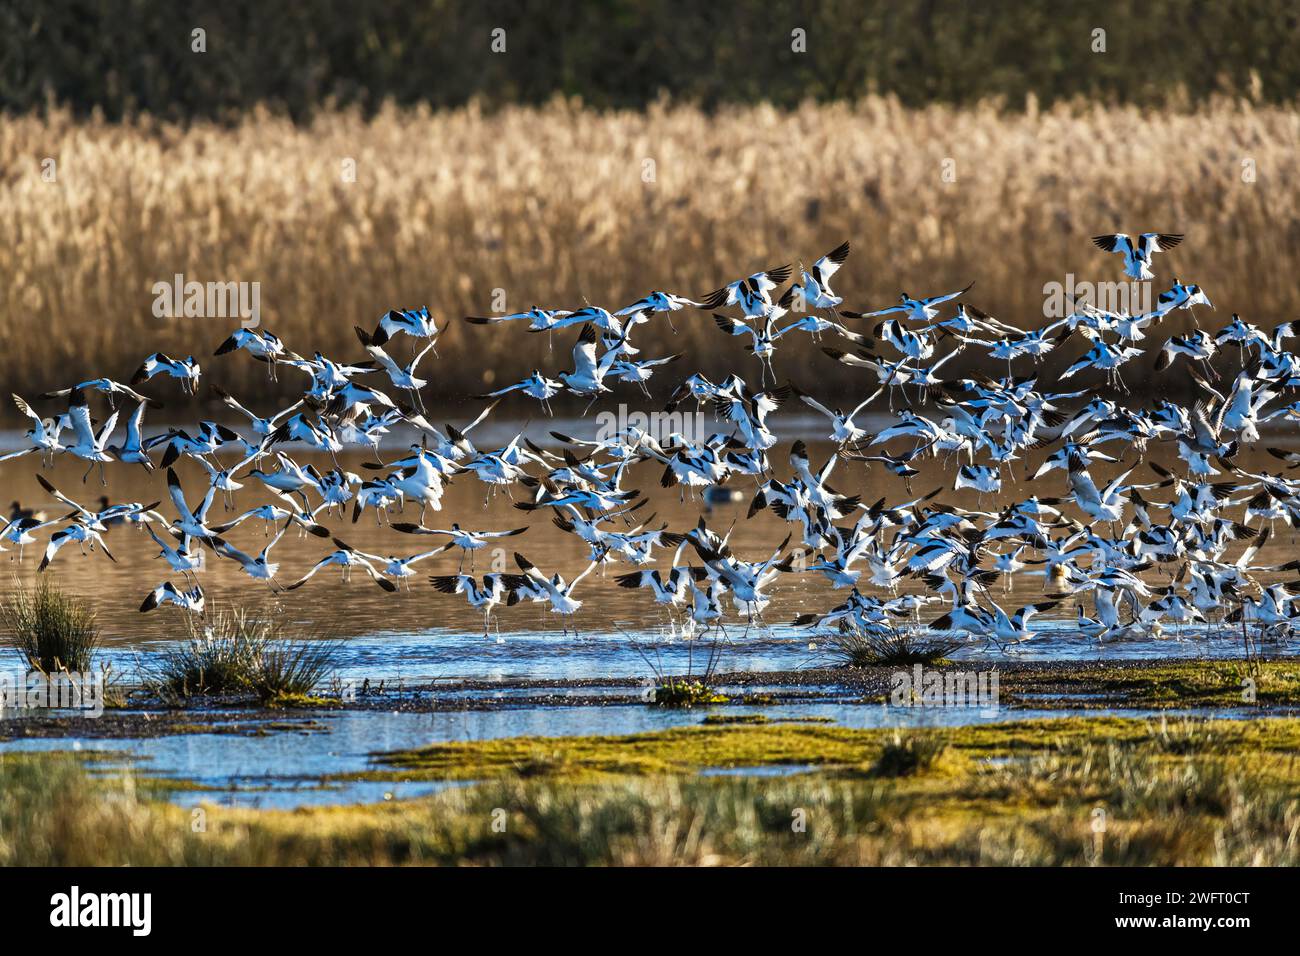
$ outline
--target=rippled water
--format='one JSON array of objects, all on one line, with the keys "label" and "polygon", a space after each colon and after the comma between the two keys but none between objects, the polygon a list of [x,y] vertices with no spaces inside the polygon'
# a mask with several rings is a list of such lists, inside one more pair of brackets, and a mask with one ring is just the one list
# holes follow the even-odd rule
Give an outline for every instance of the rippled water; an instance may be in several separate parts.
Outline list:
[{"label": "rippled water", "polygon": [[[428,575],[456,572],[459,551],[421,562],[418,575],[396,594],[386,594],[359,573],[346,585],[335,568],[325,569],[299,590],[275,596],[265,584],[248,579],[233,562],[210,560],[201,578],[211,608],[250,600],[279,608],[306,632],[342,641],[338,664],[341,676],[380,679],[633,676],[684,669],[689,655],[701,655],[699,644],[680,640],[667,613],[644,592],[617,588],[611,578],[628,567],[616,564],[583,580],[575,595],[584,602],[576,618],[578,633],[563,634],[560,619],[538,603],[498,609],[500,636],[483,637],[481,616],[458,597],[439,594],[428,583]],[[144,615],[136,609],[153,586],[172,576],[144,531],[119,527],[108,536],[116,564],[97,552],[86,557],[67,547],[46,573],[94,603],[104,635],[105,653],[119,673],[134,674],[160,643],[184,636],[183,613],[170,607]],[[720,663],[723,670],[799,668],[827,662],[825,651],[805,631],[788,626],[797,613],[826,610],[847,596],[814,574],[779,579],[763,625],[751,626],[732,613]],[[515,570],[512,552],[517,549],[547,573],[559,570],[570,579],[587,565],[585,544],[552,526],[550,510],[528,514],[514,509],[510,498],[467,476],[453,480],[438,513],[430,511],[425,523],[437,527],[454,521],[480,530],[530,526],[495,556],[497,570]],[[1164,639],[1133,639],[1100,646],[1072,628],[1073,606],[1067,602],[1053,616],[1034,620],[1035,640],[1006,653],[1025,659],[1134,658],[1235,655],[1242,651],[1240,631],[1215,628],[1168,629]],[[1031,494],[1064,494],[1065,474],[1059,470],[1031,485],[1023,478],[1043,453],[1035,451],[1030,463],[1015,463],[1018,480],[998,496],[951,492],[951,473],[942,461],[928,462],[910,487],[880,468],[840,461],[830,483],[842,493],[899,503],[946,484],[943,501],[968,509],[991,510]],[[94,475],[83,485],[79,463],[64,458],[44,474],[65,493],[88,502],[107,492],[112,501],[162,501],[162,514],[172,514],[163,474],[115,465],[104,490]],[[736,481],[746,501],[709,510],[709,525],[721,531],[733,526],[732,547],[744,559],[768,555],[797,525],[781,521],[768,511],[744,518],[753,480]],[[446,539],[394,533],[368,512],[356,523],[336,516],[323,521],[337,537],[366,552],[409,555],[435,547]],[[647,463],[631,470],[624,487],[641,489],[653,502],[639,513],[682,531],[695,524],[703,508],[699,501],[659,487],[662,466]],[[27,457],[0,465],[0,503],[14,499],[55,513],[59,507],[35,482],[36,460]],[[331,542],[289,531],[272,554],[281,562],[280,581],[293,581],[334,548]],[[21,563],[14,548],[0,557],[3,590],[35,580],[39,549],[30,549]],[[1022,573],[1009,593],[994,596],[1008,610],[1043,597],[1042,578]],[[1298,541],[1292,529],[1280,525],[1256,560],[1282,562],[1294,557]],[[549,429],[589,435],[596,423],[537,419],[527,426],[535,441],[554,445]],[[250,520],[226,536],[237,547],[253,553],[267,541],[261,522]],[[481,447],[496,447],[514,434],[517,423],[490,422],[475,438]],[[821,434],[818,420],[786,416],[776,430],[784,437]],[[233,514],[271,499],[252,478],[234,500]],[[199,498],[206,478],[197,465],[186,460],[178,465],[183,482]],[[1003,653],[976,641],[956,653],[958,657],[999,659]],[[1240,458],[1246,468],[1273,468],[1274,461],[1258,453]],[[785,439],[772,454],[778,475],[787,475]],[[361,453],[342,456],[344,467],[363,474]],[[405,441],[398,435],[383,452],[388,459],[400,456]],[[298,449],[294,457],[327,468],[327,459]],[[810,446],[815,465],[832,451],[820,441]],[[490,570],[491,552],[479,552],[476,571]],[[1097,466],[1098,481],[1125,466]],[[410,506],[398,520],[416,520],[416,510]],[[920,582],[907,582],[902,591],[919,591]],[[665,565],[672,553],[661,552],[656,566]],[[1146,497],[1160,500],[1166,493],[1153,489]]]},{"label": "rippled water", "polygon": [[[620,589],[609,579],[627,568],[618,564],[581,582],[576,634],[563,632],[558,617],[531,603],[498,610],[500,635],[483,636],[481,614],[428,585],[428,575],[456,572],[459,558],[450,552],[422,563],[409,587],[388,595],[359,574],[346,585],[335,568],[323,571],[297,591],[276,595],[228,561],[210,560],[201,577],[211,608],[251,601],[279,609],[305,633],[339,642],[338,676],[399,685],[441,679],[650,677],[699,667],[707,649],[678,636],[671,617],[642,592]],[[320,775],[353,773],[371,768],[369,753],[436,742],[527,734],[549,735],[635,733],[698,723],[702,714],[632,705],[543,707],[510,701],[525,692],[503,689],[460,692],[501,699],[502,709],[428,713],[356,711],[318,715],[325,732],[250,736],[208,733],[137,740],[16,740],[2,749],[59,750],[74,748],[120,751],[147,772],[195,781],[218,791],[174,793],[175,802],[284,807],[420,796],[451,784],[356,782],[321,788]],[[168,607],[145,615],[136,610],[148,591],[171,575],[146,534],[121,527],[108,536],[116,561],[66,548],[47,573],[94,604],[104,636],[103,655],[120,675],[137,676],[161,647],[184,636],[184,613]],[[763,623],[751,627],[732,613],[718,663],[721,671],[795,669],[829,663],[824,641],[788,624],[797,614],[828,609],[845,598],[817,574],[781,577]],[[1067,603],[1054,615],[1034,620],[1035,639],[1006,653],[972,640],[952,656],[973,661],[1232,656],[1243,652],[1239,631],[1204,627],[1101,645],[1073,628],[1074,605]],[[511,552],[517,549],[548,573],[558,570],[570,579],[586,566],[586,545],[553,527],[549,510],[526,514],[469,476],[449,486],[440,513],[428,513],[427,525],[501,529],[530,526],[495,557],[498,570],[515,570]],[[951,492],[952,475],[943,462],[928,462],[911,487],[879,469],[841,461],[830,483],[842,493],[899,503],[944,485],[942,500],[967,509],[992,510],[1035,493],[1046,497],[1066,493],[1062,471],[1029,485],[1024,479],[1043,453],[1035,452],[1030,463],[1016,462],[1018,481],[998,497]],[[827,717],[847,727],[912,726],[1063,716],[1090,711],[1003,709],[991,715],[969,708],[889,708],[852,702],[832,690],[816,702],[763,707],[767,717]],[[113,501],[162,501],[161,513],[171,516],[164,475],[121,466],[109,468],[109,486],[102,490],[95,476],[83,485],[79,463],[62,459],[45,475],[66,493],[89,504],[106,492]],[[732,547],[741,558],[762,558],[796,528],[766,511],[744,518],[754,481],[736,481],[746,500],[707,511],[711,528],[732,530]],[[653,502],[640,513],[681,531],[695,524],[703,508],[699,501],[659,487],[661,465],[641,465],[631,471],[624,487],[641,489]],[[347,517],[323,521],[336,536],[363,551],[409,555],[440,545],[444,539],[399,535],[366,514],[355,524]],[[0,499],[60,512],[33,478],[37,463],[29,457],[0,465]],[[281,582],[293,581],[334,548],[330,542],[290,531],[276,548]],[[776,423],[783,440],[772,456],[779,477],[789,474],[785,456],[791,438],[821,434],[822,421],[786,415]],[[0,593],[35,580],[39,548],[18,563],[14,550],[0,556]],[[1008,593],[994,595],[1008,610],[1042,598],[1042,578],[1021,574]],[[591,435],[596,423],[537,419],[527,425],[534,442],[553,445],[549,430]],[[1298,543],[1292,530],[1280,526],[1257,560],[1281,563],[1294,558]],[[236,547],[254,553],[267,541],[260,522],[249,521],[227,536]],[[481,447],[497,447],[513,436],[517,423],[490,421],[475,438]],[[271,498],[252,480],[235,498],[234,509],[244,511]],[[196,464],[180,463],[182,480],[196,500],[207,480]],[[1240,457],[1244,467],[1274,469],[1274,460],[1258,453]],[[0,647],[0,670],[20,669],[18,652]],[[397,435],[383,455],[398,458],[409,439]],[[326,459],[296,448],[294,458],[328,468]],[[810,446],[815,465],[833,450],[817,441]],[[348,454],[342,464],[361,474],[363,454]],[[1124,466],[1099,466],[1093,470],[1099,481]],[[476,562],[479,575],[494,558],[484,551]],[[1146,716],[1150,711],[1112,709],[1116,716]],[[1203,716],[1253,716],[1257,711],[1227,711]],[[1285,654],[1294,648],[1271,645],[1266,651]],[[920,582],[907,582],[902,591],[919,591]],[[410,508],[399,520],[416,520]]]}]

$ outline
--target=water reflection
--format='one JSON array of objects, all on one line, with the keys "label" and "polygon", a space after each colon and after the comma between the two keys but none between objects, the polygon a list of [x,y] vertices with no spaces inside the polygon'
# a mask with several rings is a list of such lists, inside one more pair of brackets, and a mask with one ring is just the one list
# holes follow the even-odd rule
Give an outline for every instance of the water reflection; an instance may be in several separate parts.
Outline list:
[{"label": "water reflection", "polygon": [[[693,647],[676,636],[672,618],[644,592],[621,589],[611,579],[626,566],[613,566],[581,583],[577,635],[562,635],[558,617],[531,603],[498,610],[502,636],[483,637],[481,616],[458,597],[439,594],[428,584],[428,575],[454,573],[460,562],[455,551],[421,563],[420,573],[396,594],[386,594],[361,575],[345,585],[335,569],[325,569],[298,591],[278,595],[246,577],[233,562],[211,560],[201,576],[211,608],[252,600],[277,608],[306,632],[345,642],[339,658],[340,676],[379,679],[635,676],[684,669]],[[106,656],[120,674],[136,674],[145,655],[184,634],[182,613],[169,608],[143,615],[136,610],[146,593],[171,574],[147,536],[134,528],[118,528],[109,537],[117,562],[66,548],[48,572],[64,586],[93,600],[103,630]],[[511,552],[518,549],[548,573],[558,570],[570,577],[586,564],[586,545],[551,525],[549,513],[522,514],[508,497],[467,476],[454,479],[431,522],[501,529],[529,524],[529,532],[508,540],[504,550],[478,554],[476,570],[514,570]],[[724,670],[789,669],[827,663],[825,649],[788,623],[799,613],[825,610],[844,598],[818,575],[791,576],[777,582],[764,625],[746,629],[743,620],[732,619],[721,662]],[[1022,659],[1119,659],[1237,655],[1242,652],[1241,633],[1216,627],[1169,629],[1163,639],[1132,639],[1101,646],[1072,628],[1073,602],[1064,603],[1054,618],[1034,619],[1035,640],[1006,653]],[[832,482],[840,492],[897,503],[943,484],[945,503],[989,512],[1029,494],[1054,495],[1066,490],[1062,471],[1029,485],[1023,478],[1032,466],[1015,463],[1018,482],[998,496],[951,491],[951,474],[944,461],[930,461],[910,484],[862,463],[840,462]],[[761,555],[794,528],[767,511],[745,519],[753,480],[736,482],[745,499],[709,508],[710,526],[732,529],[732,548],[742,557]],[[400,535],[377,523],[370,510],[356,523],[335,517],[324,522],[332,532],[364,552],[407,555],[427,549],[433,539]],[[705,505],[658,486],[660,466],[651,464],[632,469],[624,486],[643,490],[660,519],[679,529],[694,525]],[[0,464],[0,500],[55,510],[33,478],[34,458]],[[163,514],[170,514],[162,475],[111,467],[106,492],[113,501],[164,499]],[[290,531],[277,549],[283,580],[294,580],[334,548],[330,542]],[[71,496],[93,501],[102,491],[94,479],[82,485],[80,464],[62,459],[45,475]],[[1042,598],[1043,578],[1023,574],[997,600],[1009,609]],[[21,564],[12,550],[0,557],[8,572],[0,588],[35,581],[38,556],[31,548]],[[1281,563],[1295,556],[1296,532],[1280,525],[1256,561]],[[254,552],[267,541],[260,522],[248,521],[229,534],[234,546]],[[549,430],[590,431],[590,422],[531,422],[528,432],[539,442],[551,442]],[[233,498],[237,511],[263,503],[270,496],[253,480]],[[518,425],[490,420],[478,440],[486,446],[509,439]],[[823,422],[790,416],[777,423],[784,438],[824,427]],[[974,641],[954,655],[962,659],[1001,659],[1004,653]],[[185,486],[200,488],[205,473],[189,461],[178,464]],[[1259,452],[1239,458],[1246,469],[1272,467],[1274,462]],[[343,467],[362,473],[362,454],[343,455]],[[810,452],[816,463],[833,451],[827,443],[813,443]],[[772,458],[779,475],[787,473],[783,442]],[[294,458],[324,466],[326,461],[297,449]],[[920,592],[921,582],[907,581],[901,591]],[[1126,466],[1094,469],[1099,479]]]}]

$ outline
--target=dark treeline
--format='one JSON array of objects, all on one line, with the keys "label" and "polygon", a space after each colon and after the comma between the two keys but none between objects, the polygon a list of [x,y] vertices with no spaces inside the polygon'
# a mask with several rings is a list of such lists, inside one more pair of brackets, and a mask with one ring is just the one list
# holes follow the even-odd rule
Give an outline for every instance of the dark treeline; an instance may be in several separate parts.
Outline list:
[{"label": "dark treeline", "polygon": [[[1010,108],[1020,108],[1031,90],[1042,104],[1077,96],[1143,104],[1229,93],[1289,102],[1300,89],[1300,6],[1292,0],[1145,0],[1125,2],[950,0],[719,0],[685,3],[666,0],[384,0],[221,0],[7,0],[0,4],[0,107],[21,112],[54,102],[114,118],[145,111],[172,118],[223,115],[262,103],[302,119],[326,101],[372,109],[385,101],[450,107],[476,97],[486,104],[542,102],[556,95],[575,96],[595,107],[638,107],[664,94],[706,105],[766,100],[778,105],[891,92],[907,105],[1002,97]],[[206,53],[192,51],[194,29],[205,31]],[[505,52],[493,52],[493,30],[504,30]],[[1096,52],[1097,30],[1105,30],[1105,52]]]}]

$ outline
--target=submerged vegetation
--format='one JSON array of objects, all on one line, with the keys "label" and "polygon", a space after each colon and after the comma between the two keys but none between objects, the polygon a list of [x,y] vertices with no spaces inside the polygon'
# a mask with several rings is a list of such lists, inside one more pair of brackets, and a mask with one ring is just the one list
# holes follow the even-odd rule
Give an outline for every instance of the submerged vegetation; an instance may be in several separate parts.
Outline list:
[{"label": "submerged vegetation", "polygon": [[8,597],[0,603],[0,633],[23,654],[31,668],[49,674],[65,671],[89,672],[100,637],[94,613],[84,601],[62,590],[48,578],[43,578],[31,588],[16,587]]},{"label": "submerged vegetation", "polygon": [[295,639],[288,636],[283,622],[267,613],[238,607],[220,610],[205,619],[187,618],[189,639],[159,652],[155,660],[147,663],[146,687],[165,701],[180,702],[195,696],[252,695],[264,703],[304,703],[331,671],[339,645],[318,635],[308,635]]},{"label": "submerged vegetation", "polygon": [[668,678],[658,683],[653,691],[652,702],[656,707],[682,707],[705,706],[712,704],[726,703],[729,699],[702,678]]},{"label": "submerged vegetation", "polygon": [[[200,793],[179,806],[155,802],[133,777],[94,779],[69,755],[0,754],[0,865],[25,864],[620,864],[711,864],[1280,865],[1300,863],[1300,762],[1300,720],[1155,722],[1101,719],[1037,722],[915,732],[900,740],[893,732],[779,725],[702,728],[614,738],[524,739],[443,745],[406,756],[409,771],[421,763],[439,775],[482,780],[419,800],[286,812],[205,807],[202,833],[190,826]],[[698,770],[719,766],[747,767],[786,762],[798,772],[784,777],[700,776]]]}]

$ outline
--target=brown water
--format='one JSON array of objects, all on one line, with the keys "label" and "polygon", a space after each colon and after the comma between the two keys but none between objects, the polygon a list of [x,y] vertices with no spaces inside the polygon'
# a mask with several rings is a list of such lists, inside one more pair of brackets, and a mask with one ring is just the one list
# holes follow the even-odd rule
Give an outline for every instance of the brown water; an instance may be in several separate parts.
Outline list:
[{"label": "brown water", "polygon": [[[611,578],[629,567],[614,563],[584,579],[575,595],[584,602],[575,619],[579,634],[562,634],[562,620],[541,603],[497,609],[501,638],[482,636],[482,616],[458,596],[441,595],[428,584],[429,575],[457,572],[459,550],[424,561],[396,594],[383,592],[359,572],[346,584],[337,568],[325,568],[299,590],[275,595],[265,583],[251,580],[231,561],[209,559],[200,577],[211,609],[251,602],[280,610],[304,631],[346,640],[339,662],[342,674],[374,678],[646,675],[647,657],[668,670],[685,663],[691,645],[678,637],[668,614],[645,592],[617,588]],[[107,538],[117,562],[67,546],[45,573],[94,604],[109,656],[129,674],[159,643],[184,637],[184,612],[168,607],[144,615],[137,610],[146,593],[164,580],[182,581],[156,554],[157,548],[143,530],[120,526]],[[552,526],[550,509],[528,514],[514,509],[510,497],[466,476],[455,479],[444,494],[442,512],[428,512],[427,525],[498,529],[529,526],[528,533],[505,541],[495,569],[514,571],[513,551],[518,550],[548,574],[558,571],[570,580],[587,565],[587,545]],[[799,613],[827,610],[847,597],[817,574],[783,576],[773,588],[765,624],[749,627],[727,599],[729,641],[722,658],[725,669],[792,668],[826,662],[825,652],[807,632],[787,625]],[[841,493],[899,503],[946,485],[940,500],[964,509],[992,510],[1030,495],[1065,494],[1065,474],[1058,470],[1031,485],[1025,479],[1044,454],[1035,451],[998,496],[951,491],[952,470],[943,460],[927,462],[909,492],[904,482],[878,468],[840,461],[830,483]],[[1196,656],[1241,653],[1241,633],[1189,628],[1178,638],[1127,640],[1102,647],[1073,630],[1074,605],[1066,602],[1050,618],[1034,620],[1038,637],[1014,651],[1021,658]],[[158,511],[173,516],[163,473],[112,464],[105,489],[95,473],[83,484],[84,463],[63,456],[43,474],[65,494],[91,505],[103,493],[113,501],[162,501]],[[734,524],[732,548],[743,559],[764,558],[791,531],[798,546],[800,528],[765,511],[746,521],[745,511],[753,489],[753,478],[736,481],[746,500],[706,511],[709,526],[723,533]],[[394,533],[369,510],[355,524],[348,518],[319,516],[333,533],[354,547],[371,553],[408,555],[434,548],[446,539]],[[651,504],[638,513],[680,531],[693,526],[705,508],[700,501],[659,487],[662,466],[651,463],[632,468],[623,485],[649,495]],[[0,465],[0,504],[13,500],[57,514],[60,507],[34,481],[37,461],[30,456]],[[272,553],[282,583],[293,582],[335,547],[331,542],[290,530]],[[16,547],[0,556],[3,590],[34,582],[41,549],[33,547],[19,563]],[[791,436],[820,434],[824,422],[788,417],[779,424],[782,441],[771,456],[778,476],[789,475],[785,456]],[[1042,598],[1043,579],[1022,573],[998,602],[1009,610]],[[1298,541],[1292,529],[1279,525],[1256,563],[1280,563],[1294,558]],[[253,554],[267,542],[262,522],[251,519],[226,535],[234,546]],[[272,499],[259,482],[252,478],[234,498],[231,516]],[[536,442],[555,444],[546,434],[554,426],[589,434],[593,424],[537,420],[528,429]],[[193,502],[200,497],[207,477],[188,459],[176,466]],[[497,422],[475,437],[482,448],[496,447],[510,438],[516,425]],[[1275,470],[1275,460],[1258,453],[1241,456],[1243,468]],[[975,641],[958,656],[998,658],[1002,654]],[[326,469],[329,460],[294,448],[294,459]],[[363,475],[363,454],[341,455],[343,467]],[[1126,466],[1098,466],[1093,470],[1099,484]],[[476,573],[492,569],[490,549],[477,553]],[[810,445],[815,465],[833,450],[825,442]],[[386,459],[399,457],[405,444],[399,435],[385,451]],[[393,520],[416,521],[417,509],[410,506]],[[654,567],[666,567],[672,552],[659,551]],[[907,582],[900,592],[918,592],[921,582]],[[1147,499],[1164,500],[1165,491],[1146,492]],[[1144,467],[1133,478],[1155,480]],[[51,528],[39,532],[42,547]]]}]

